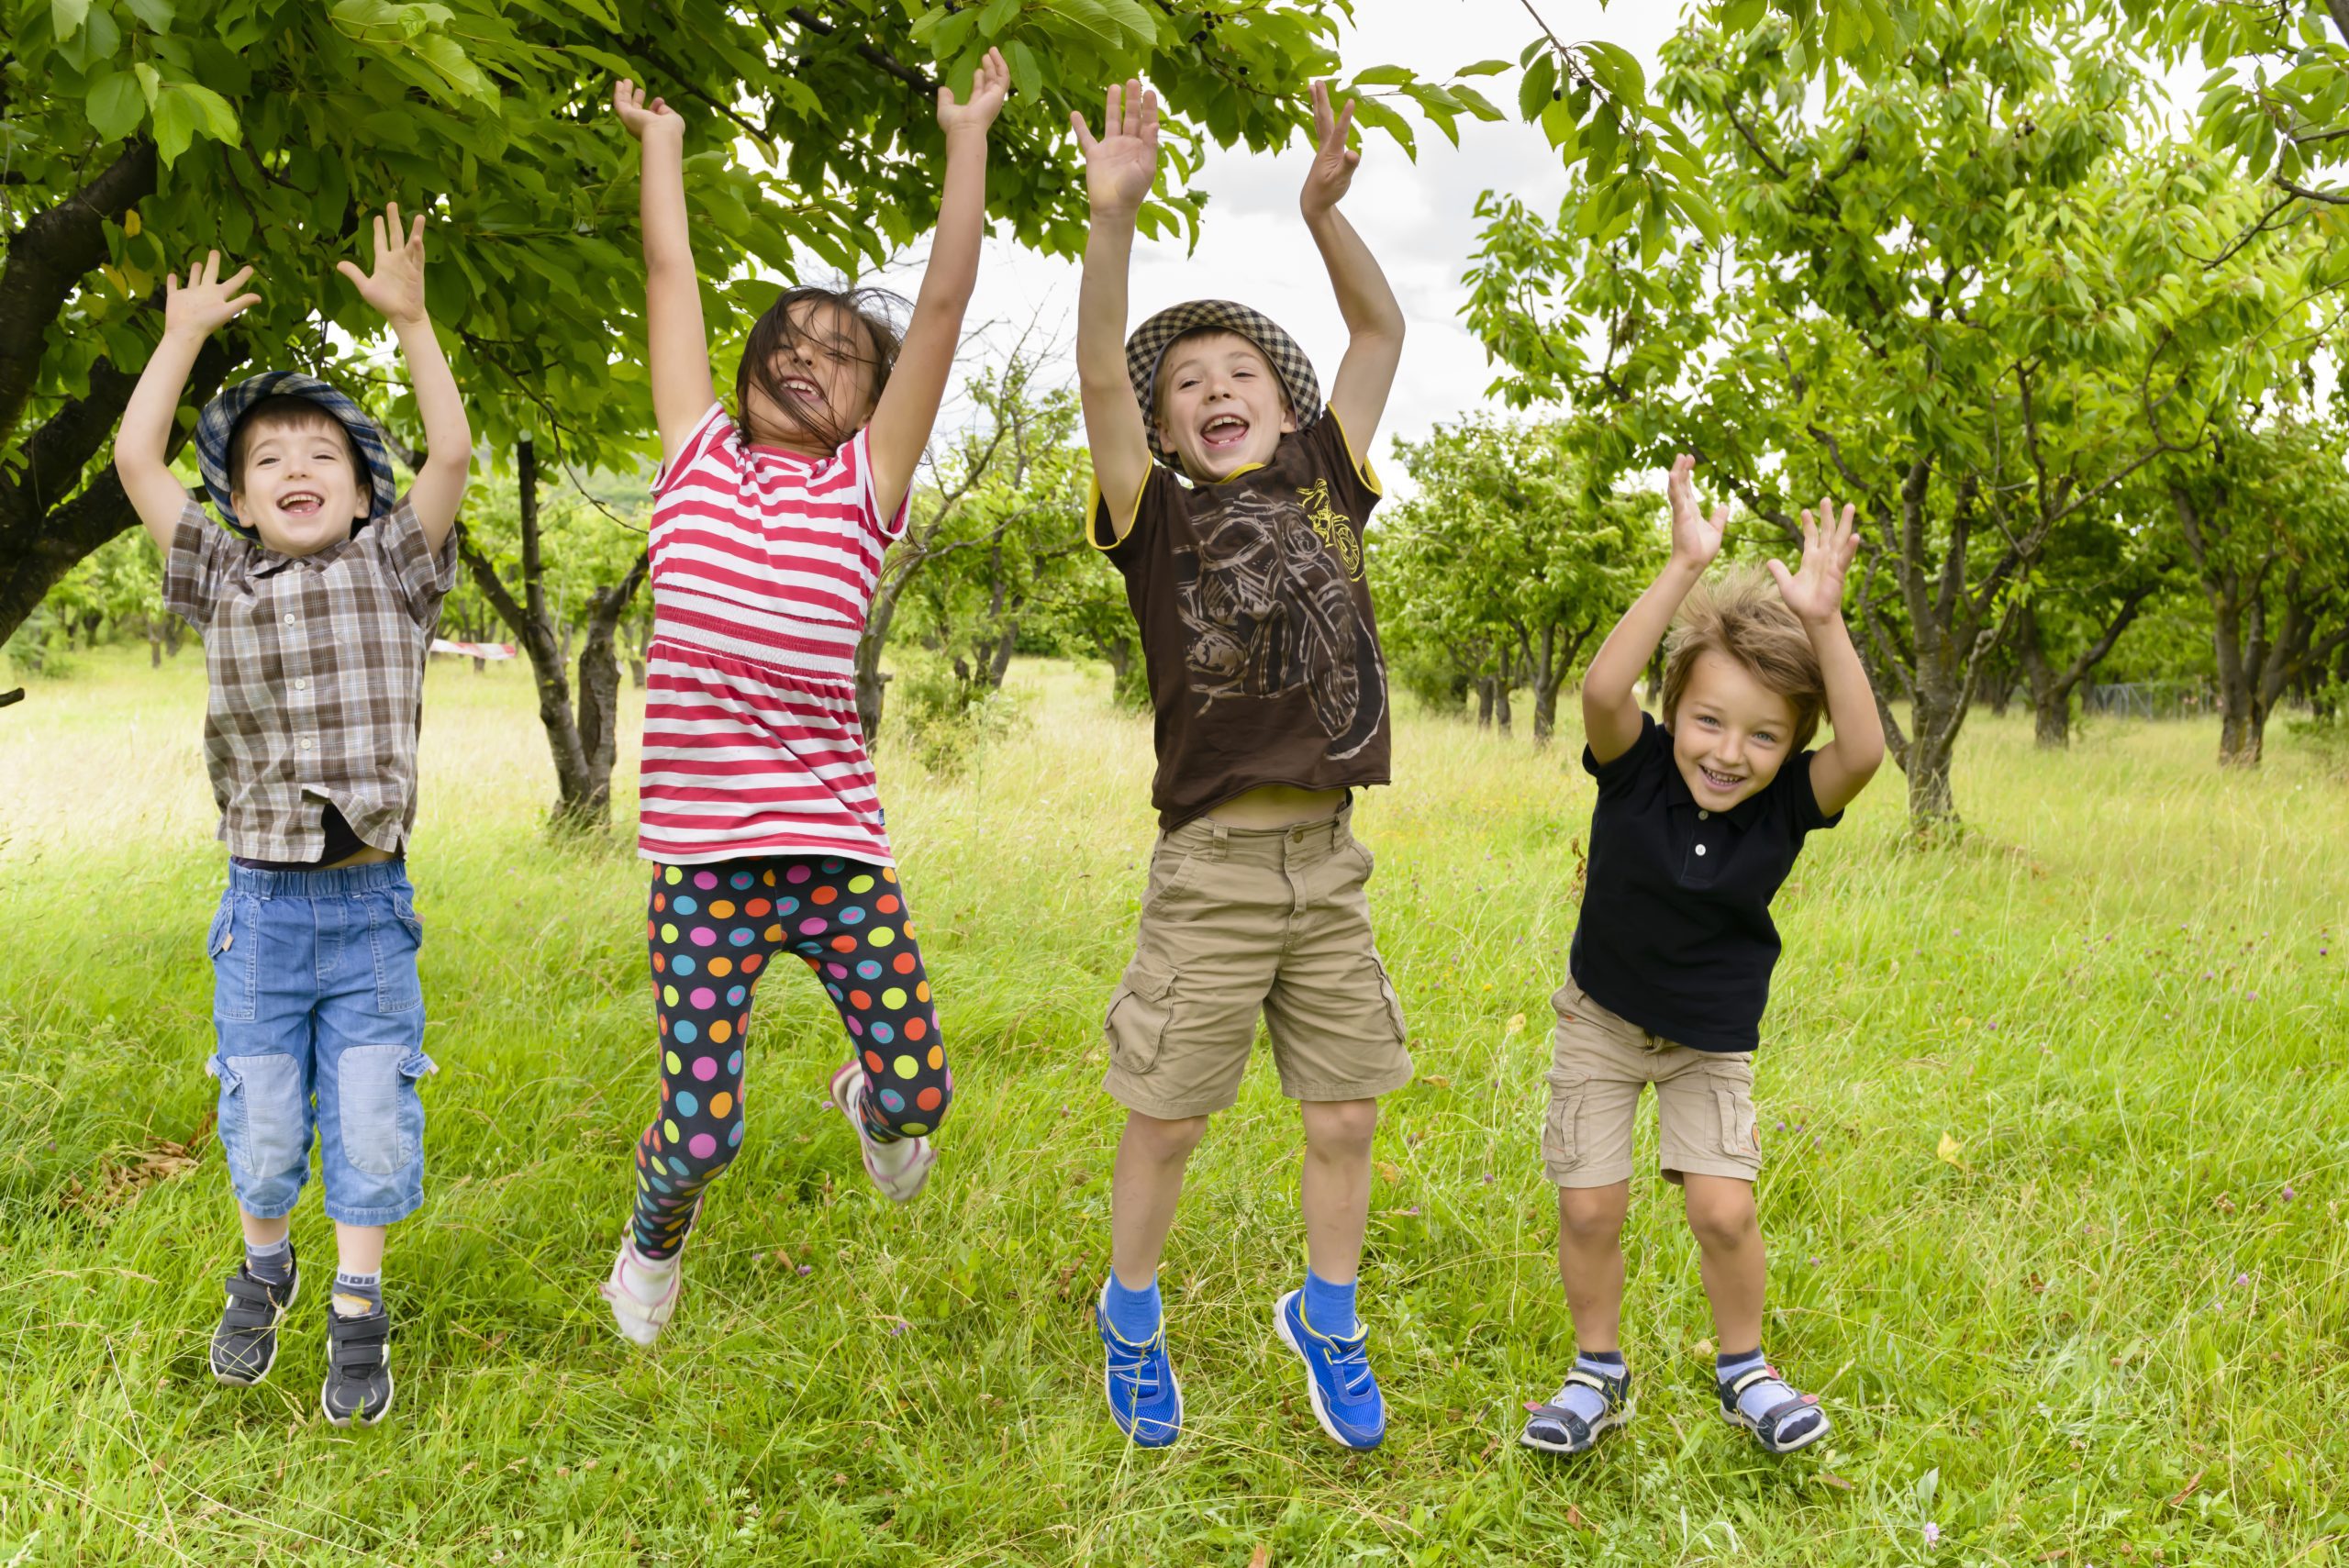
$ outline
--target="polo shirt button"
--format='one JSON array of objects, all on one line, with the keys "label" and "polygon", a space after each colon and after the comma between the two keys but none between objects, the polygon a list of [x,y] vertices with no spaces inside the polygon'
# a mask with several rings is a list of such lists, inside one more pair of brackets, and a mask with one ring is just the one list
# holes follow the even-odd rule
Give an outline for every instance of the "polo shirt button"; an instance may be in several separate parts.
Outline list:
[{"label": "polo shirt button", "polygon": [[[1707,847],[1700,843],[1695,846],[1695,853],[1698,856],[1704,856],[1707,852]],[[308,744],[306,740],[305,745]]]},{"label": "polo shirt button", "polygon": [[1710,815],[1709,810],[1700,808],[1698,814],[1700,820],[1709,819]]},{"label": "polo shirt button", "polygon": [[297,618],[294,613],[288,612],[284,617],[284,624],[289,625],[296,624]]}]

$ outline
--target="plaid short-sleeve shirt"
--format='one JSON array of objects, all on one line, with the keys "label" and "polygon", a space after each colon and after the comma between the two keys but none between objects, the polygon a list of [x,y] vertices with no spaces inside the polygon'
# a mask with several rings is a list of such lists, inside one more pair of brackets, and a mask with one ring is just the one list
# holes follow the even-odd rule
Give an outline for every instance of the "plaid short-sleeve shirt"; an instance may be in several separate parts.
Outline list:
[{"label": "plaid short-sleeve shirt", "polygon": [[417,741],[425,655],[445,596],[454,585],[457,561],[454,530],[436,553],[406,500],[350,539],[306,556],[285,556],[218,528],[191,498],[179,521],[165,566],[164,603],[203,636],[209,686],[204,744],[207,768],[221,817],[218,835],[236,857],[292,862],[314,860],[324,848],[323,808],[330,802],[366,844],[393,852],[404,849],[415,820]]}]

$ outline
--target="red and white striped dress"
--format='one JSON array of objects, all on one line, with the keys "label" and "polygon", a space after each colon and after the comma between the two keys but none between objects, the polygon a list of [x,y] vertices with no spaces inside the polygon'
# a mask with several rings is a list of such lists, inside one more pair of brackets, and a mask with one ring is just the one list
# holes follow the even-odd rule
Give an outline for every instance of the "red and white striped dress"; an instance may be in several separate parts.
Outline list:
[{"label": "red and white striped dress", "polygon": [[905,502],[885,520],[877,509],[865,431],[821,461],[745,441],[721,406],[713,404],[676,460],[656,474],[649,550],[655,615],[640,772],[640,854],[667,863],[709,862],[748,855],[830,853],[885,867],[893,862],[855,703],[853,662],[885,548],[906,527]]}]

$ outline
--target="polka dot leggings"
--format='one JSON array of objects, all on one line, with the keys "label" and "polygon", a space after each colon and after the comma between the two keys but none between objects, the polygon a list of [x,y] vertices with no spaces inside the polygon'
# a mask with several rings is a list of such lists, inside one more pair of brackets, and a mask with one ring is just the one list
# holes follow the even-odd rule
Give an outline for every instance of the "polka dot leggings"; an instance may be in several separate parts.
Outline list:
[{"label": "polka dot leggings", "polygon": [[640,1253],[656,1260],[674,1254],[689,1230],[703,1192],[732,1159],[742,1137],[744,1055],[753,991],[770,962],[785,951],[803,960],[833,999],[864,1073],[864,1126],[884,1143],[927,1134],[940,1126],[952,1097],[952,1083],[913,929],[895,871],[838,857],[762,857],[692,866],[655,866],[651,890],[648,939],[660,1038],[660,1111],[638,1141],[634,1240]]}]

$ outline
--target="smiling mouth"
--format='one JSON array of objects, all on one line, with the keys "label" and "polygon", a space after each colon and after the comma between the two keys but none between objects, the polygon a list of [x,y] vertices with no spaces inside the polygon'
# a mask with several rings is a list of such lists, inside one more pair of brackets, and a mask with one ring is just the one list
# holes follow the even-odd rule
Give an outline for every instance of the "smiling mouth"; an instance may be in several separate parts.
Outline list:
[{"label": "smiling mouth", "polygon": [[295,491],[284,495],[278,502],[278,509],[288,516],[306,517],[317,514],[323,507],[323,496],[316,492]]},{"label": "smiling mouth", "polygon": [[1741,786],[1745,781],[1744,777],[1721,774],[1699,763],[1698,770],[1701,777],[1714,789],[1724,792],[1731,791]]},{"label": "smiling mouth", "polygon": [[1222,415],[1209,420],[1201,428],[1200,438],[1202,444],[1208,450],[1215,452],[1226,451],[1237,447],[1246,439],[1251,428],[1246,420],[1236,416]]},{"label": "smiling mouth", "polygon": [[821,389],[813,382],[798,377],[785,377],[782,383],[782,387],[786,395],[796,400],[807,402],[819,401],[822,396]]}]

